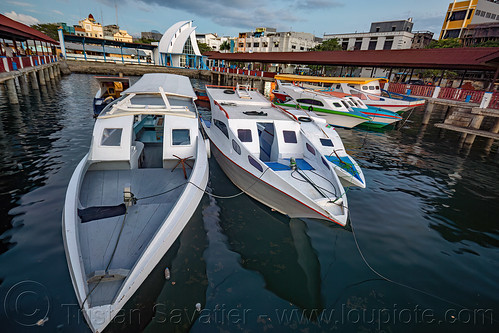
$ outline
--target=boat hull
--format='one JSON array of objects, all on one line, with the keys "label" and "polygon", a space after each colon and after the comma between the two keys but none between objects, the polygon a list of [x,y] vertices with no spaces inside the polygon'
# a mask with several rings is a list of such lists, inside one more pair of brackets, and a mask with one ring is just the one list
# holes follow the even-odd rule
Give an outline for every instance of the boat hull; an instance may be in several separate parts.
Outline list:
[{"label": "boat hull", "polygon": [[265,182],[238,165],[228,157],[220,151],[220,150],[211,140],[211,152],[220,166],[231,182],[248,195],[254,199],[283,214],[293,218],[309,218],[333,221],[338,224],[344,226],[347,221],[338,221],[321,213],[308,205],[288,195],[284,192]]}]

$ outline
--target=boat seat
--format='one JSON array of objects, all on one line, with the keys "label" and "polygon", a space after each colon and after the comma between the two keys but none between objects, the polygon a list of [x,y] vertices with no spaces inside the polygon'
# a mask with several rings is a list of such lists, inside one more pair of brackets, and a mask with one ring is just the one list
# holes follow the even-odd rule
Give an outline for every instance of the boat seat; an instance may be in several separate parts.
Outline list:
[{"label": "boat seat", "polygon": [[106,275],[105,270],[97,270],[92,273],[88,276],[87,282],[88,284],[102,282],[108,282],[121,280],[125,279],[128,275],[130,271],[131,270],[125,269],[109,269]]}]

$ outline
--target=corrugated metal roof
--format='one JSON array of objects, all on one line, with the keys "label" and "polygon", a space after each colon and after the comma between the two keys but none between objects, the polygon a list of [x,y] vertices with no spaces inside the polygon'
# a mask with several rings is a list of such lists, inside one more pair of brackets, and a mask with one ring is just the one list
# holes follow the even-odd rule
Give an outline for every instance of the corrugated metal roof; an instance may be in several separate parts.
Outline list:
[{"label": "corrugated metal roof", "polygon": [[277,63],[288,64],[330,65],[371,67],[369,66],[398,68],[400,67],[409,68],[452,69],[487,70],[495,70],[499,63],[499,48],[456,48],[432,49],[377,50],[337,51],[307,52],[283,52],[249,53],[228,53],[210,52],[206,53],[210,59],[245,62]]},{"label": "corrugated metal roof", "polygon": [[48,36],[39,31],[21,23],[16,21],[9,18],[4,15],[0,14],[0,37],[7,39],[14,38],[19,41],[32,40],[36,40],[58,45],[59,43]]}]

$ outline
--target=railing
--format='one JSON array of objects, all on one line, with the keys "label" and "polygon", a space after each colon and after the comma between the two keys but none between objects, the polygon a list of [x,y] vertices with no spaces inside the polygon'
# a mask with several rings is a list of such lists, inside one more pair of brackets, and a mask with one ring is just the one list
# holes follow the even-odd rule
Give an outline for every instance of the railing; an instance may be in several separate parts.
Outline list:
[{"label": "railing", "polygon": [[496,92],[492,94],[491,100],[489,104],[488,108],[497,109],[499,109],[499,92]]},{"label": "railing", "polygon": [[475,103],[480,103],[483,97],[484,91],[465,90],[453,88],[441,88],[438,98],[443,99],[461,101]]},{"label": "railing", "polygon": [[261,71],[242,69],[235,68],[217,67],[212,67],[211,70],[217,72],[225,73],[238,74],[252,76],[273,78],[276,74],[276,73]]},{"label": "railing", "polygon": [[26,56],[6,57],[0,56],[0,72],[5,72],[16,71],[20,69],[37,66],[40,65],[55,62],[57,61],[57,57],[53,55],[43,55],[39,56]]}]

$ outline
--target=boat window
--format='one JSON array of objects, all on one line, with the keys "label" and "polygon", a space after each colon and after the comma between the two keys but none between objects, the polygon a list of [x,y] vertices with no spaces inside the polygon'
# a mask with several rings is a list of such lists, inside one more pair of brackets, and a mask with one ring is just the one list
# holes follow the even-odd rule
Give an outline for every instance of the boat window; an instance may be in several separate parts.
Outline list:
[{"label": "boat window", "polygon": [[341,87],[340,83],[339,85],[338,83],[336,86],[336,89],[340,89]]},{"label": "boat window", "polygon": [[354,107],[357,105],[355,104],[351,101],[349,99],[348,103],[352,106]]},{"label": "boat window", "polygon": [[173,129],[172,132],[172,144],[175,145],[190,145],[190,133],[189,129]]},{"label": "boat window", "polygon": [[351,98],[350,103],[354,103],[352,104],[356,106],[361,106],[361,104],[359,103],[360,102],[354,99],[352,99]]},{"label": "boat window", "polygon": [[330,168],[327,161],[322,157],[321,159],[324,165],[329,169],[330,169]]},{"label": "boat window", "polygon": [[315,149],[308,143],[306,143],[306,146],[307,150],[315,156]]},{"label": "boat window", "polygon": [[373,86],[369,86],[369,90],[375,90],[375,87]]},{"label": "boat window", "polygon": [[335,102],[332,104],[336,107],[337,107],[341,108],[342,106],[340,103],[336,102]]},{"label": "boat window", "polygon": [[284,142],[287,143],[297,143],[296,131],[291,131],[283,130]]},{"label": "boat window", "polygon": [[376,90],[379,90],[381,88],[378,86],[376,86]]},{"label": "boat window", "polygon": [[319,106],[324,106],[324,105],[321,101],[312,99],[297,99],[297,101],[298,103],[314,105]]},{"label": "boat window", "polygon": [[252,138],[251,131],[250,129],[238,129],[238,137],[241,142],[252,142]]},{"label": "boat window", "polygon": [[368,90],[368,87],[366,86],[362,86],[363,91],[364,90]]},{"label": "boat window", "polygon": [[122,128],[105,128],[102,135],[101,144],[103,146],[120,146],[121,142],[122,130]]},{"label": "boat window", "polygon": [[250,164],[261,172],[263,172],[263,167],[250,155],[248,155],[248,160]]},{"label": "boat window", "polygon": [[234,151],[240,155],[241,154],[241,150],[240,147],[235,140],[232,140],[232,144]]},{"label": "boat window", "polygon": [[346,102],[342,100],[341,102],[345,107],[346,108],[347,108],[348,110],[349,106]]},{"label": "boat window", "polygon": [[216,127],[228,138],[229,138],[228,130],[226,124],[219,120],[215,119],[213,121]]},{"label": "boat window", "polygon": [[320,141],[323,146],[332,147],[333,147],[333,144],[331,140],[329,139],[327,139],[321,138]]}]

